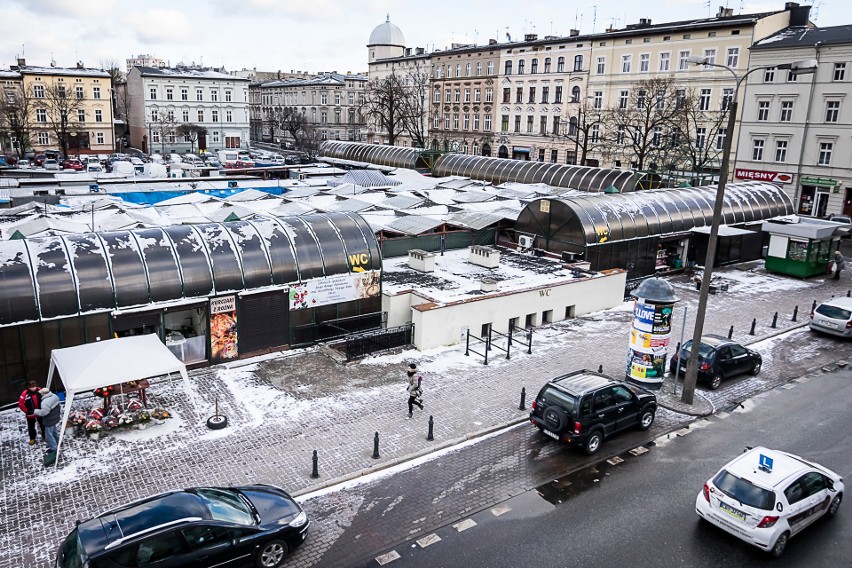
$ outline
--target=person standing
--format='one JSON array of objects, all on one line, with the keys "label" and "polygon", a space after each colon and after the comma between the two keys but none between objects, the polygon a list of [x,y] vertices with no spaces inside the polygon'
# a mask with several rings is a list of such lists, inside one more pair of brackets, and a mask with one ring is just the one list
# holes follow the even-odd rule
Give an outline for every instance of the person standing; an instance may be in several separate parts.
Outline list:
[{"label": "person standing", "polygon": [[838,249],[835,253],[835,267],[833,280],[839,280],[840,274],[843,269],[845,269],[845,258]]},{"label": "person standing", "polygon": [[38,423],[43,440],[45,437],[45,431],[42,419],[34,415],[34,410],[41,408],[41,394],[36,381],[29,381],[28,386],[20,395],[18,405],[21,411],[26,415],[29,438],[29,445],[34,445],[36,442],[36,423]]},{"label": "person standing", "polygon": [[407,391],[409,395],[408,404],[409,413],[408,416],[410,419],[413,415],[413,408],[416,404],[421,410],[424,408],[422,403],[418,400],[422,393],[421,382],[422,384],[422,378],[418,375],[416,364],[410,364],[407,373],[408,381]]},{"label": "person standing", "polygon": [[58,425],[61,417],[60,401],[57,395],[53,393],[47,388],[40,389],[41,399],[41,408],[34,409],[34,415],[43,418],[44,436],[47,443],[49,452],[56,452],[58,447],[59,431]]}]

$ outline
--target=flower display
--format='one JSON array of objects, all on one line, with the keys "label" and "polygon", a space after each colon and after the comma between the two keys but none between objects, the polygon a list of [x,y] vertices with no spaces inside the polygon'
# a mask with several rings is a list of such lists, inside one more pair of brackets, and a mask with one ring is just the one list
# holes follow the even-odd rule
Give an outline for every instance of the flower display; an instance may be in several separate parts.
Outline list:
[{"label": "flower display", "polygon": [[90,420],[85,424],[85,428],[88,433],[98,433],[102,430],[102,426],[99,420]]},{"label": "flower display", "polygon": [[105,430],[111,430],[118,427],[118,419],[115,417],[110,415],[103,418],[101,421],[102,428]]},{"label": "flower display", "polygon": [[171,418],[171,416],[169,412],[163,409],[158,408],[154,410],[150,413],[150,416],[155,419],[161,420]]}]

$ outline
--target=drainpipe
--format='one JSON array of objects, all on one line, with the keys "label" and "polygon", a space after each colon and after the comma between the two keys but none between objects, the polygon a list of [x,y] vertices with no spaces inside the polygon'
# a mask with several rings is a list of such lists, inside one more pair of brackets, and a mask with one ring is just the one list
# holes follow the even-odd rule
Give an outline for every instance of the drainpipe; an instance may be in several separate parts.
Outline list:
[{"label": "drainpipe", "polygon": [[[794,213],[798,215],[799,209],[799,202],[802,188],[801,179],[803,167],[803,160],[810,123],[813,97],[817,80],[817,72],[813,73],[810,88],[805,123],[804,125],[795,179],[796,186],[794,192],[793,207],[794,205]],[[822,41],[817,41],[814,46],[817,65],[819,64],[820,48]],[[814,199],[814,208],[816,205],[816,199]],[[812,217],[814,212],[812,209]]]}]

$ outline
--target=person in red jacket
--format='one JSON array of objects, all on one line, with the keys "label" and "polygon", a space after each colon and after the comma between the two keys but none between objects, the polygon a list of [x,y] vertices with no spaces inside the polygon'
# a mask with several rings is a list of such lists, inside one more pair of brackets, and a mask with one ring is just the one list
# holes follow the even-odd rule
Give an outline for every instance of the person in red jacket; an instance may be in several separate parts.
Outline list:
[{"label": "person in red jacket", "polygon": [[35,381],[29,381],[28,386],[20,395],[18,405],[20,409],[27,417],[27,422],[29,437],[29,444],[33,446],[36,442],[36,422],[38,422],[42,437],[44,440],[45,433],[43,421],[41,417],[34,416],[34,410],[41,408],[41,396],[39,387]]}]

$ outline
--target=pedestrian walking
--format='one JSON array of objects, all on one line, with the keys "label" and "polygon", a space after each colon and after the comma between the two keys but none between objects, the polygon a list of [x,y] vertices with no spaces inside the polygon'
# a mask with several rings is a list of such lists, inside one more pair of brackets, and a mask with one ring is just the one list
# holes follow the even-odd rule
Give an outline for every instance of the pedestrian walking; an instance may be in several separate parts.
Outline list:
[{"label": "pedestrian walking", "polygon": [[840,274],[843,269],[845,269],[845,258],[838,249],[835,253],[835,261],[834,259],[835,267],[833,280],[839,280]]},{"label": "pedestrian walking", "polygon": [[48,451],[55,453],[57,450],[59,435],[59,424],[61,415],[60,408],[60,401],[57,395],[53,393],[47,388],[40,389],[41,399],[41,408],[34,410],[34,415],[42,418],[44,427],[44,436],[48,446]]},{"label": "pedestrian walking", "polygon": [[422,376],[419,375],[416,364],[410,364],[407,372],[408,380],[407,391],[409,395],[408,403],[409,417],[410,419],[413,415],[413,409],[416,404],[421,410],[424,408],[420,398],[422,395]]},{"label": "pedestrian walking", "polygon": [[20,394],[18,405],[27,418],[27,425],[29,437],[29,445],[34,445],[36,442],[36,424],[37,422],[43,440],[45,437],[45,430],[42,418],[35,416],[34,410],[41,408],[41,393],[36,381],[29,381],[27,388]]}]

